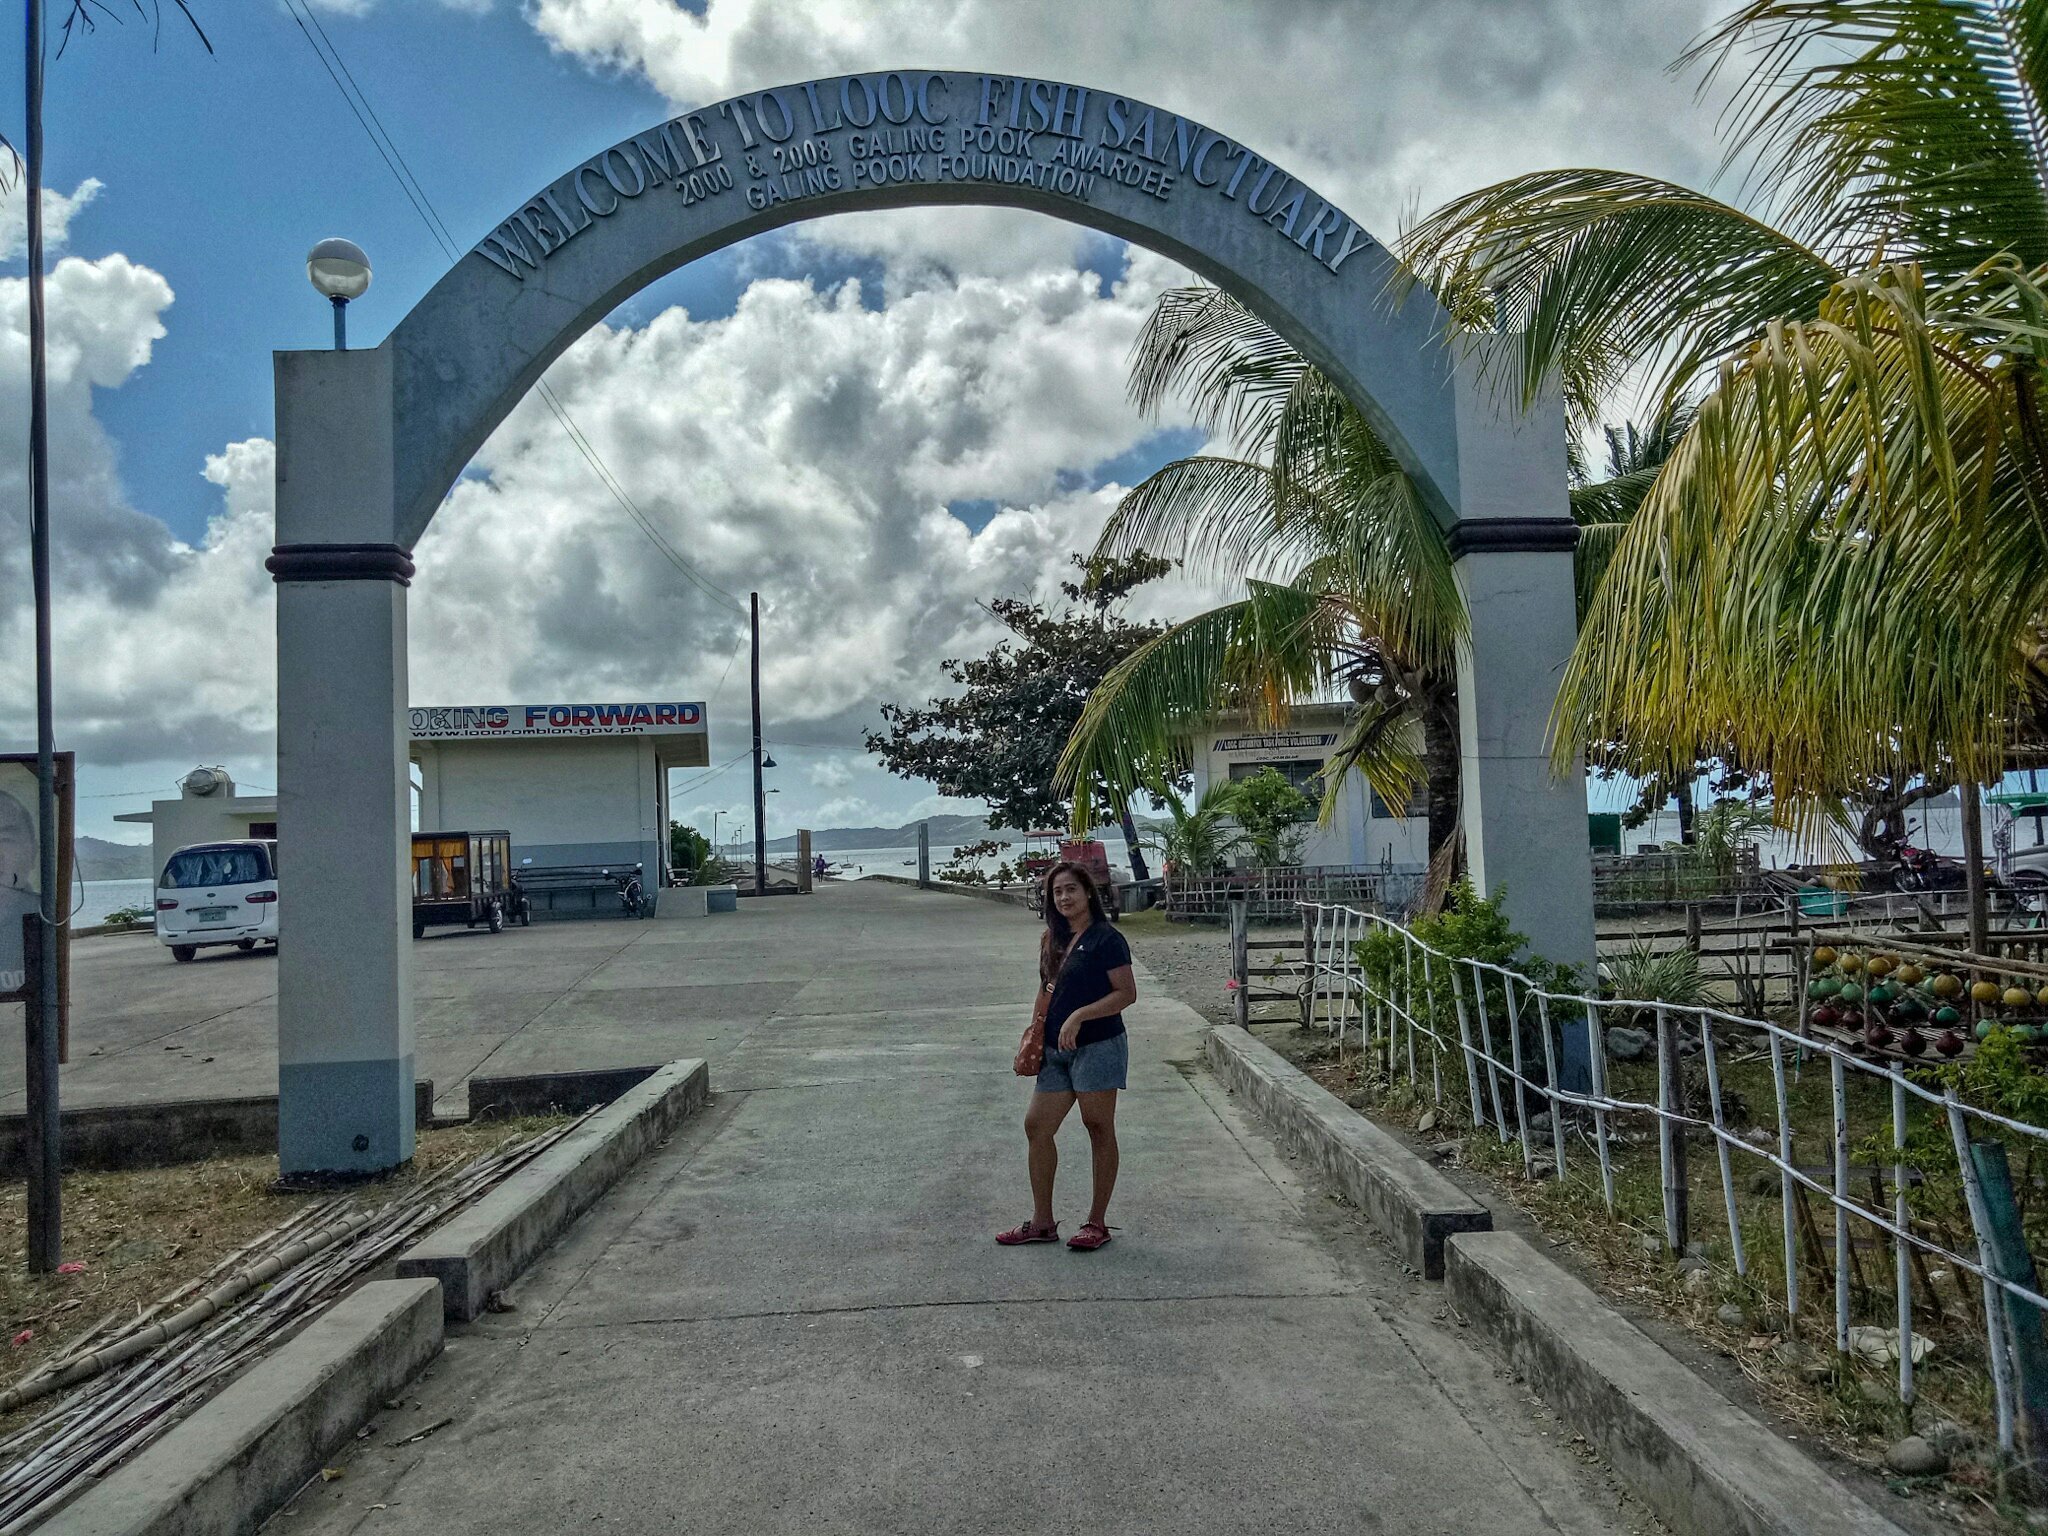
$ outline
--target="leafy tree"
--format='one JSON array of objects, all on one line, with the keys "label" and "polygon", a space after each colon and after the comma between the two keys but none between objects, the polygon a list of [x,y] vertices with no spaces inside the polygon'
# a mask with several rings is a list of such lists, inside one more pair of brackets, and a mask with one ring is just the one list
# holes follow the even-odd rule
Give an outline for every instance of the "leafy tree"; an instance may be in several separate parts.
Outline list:
[{"label": "leafy tree", "polygon": [[1243,830],[1257,864],[1266,866],[1297,862],[1303,837],[1302,827],[1314,818],[1315,806],[1303,792],[1270,765],[1233,784],[1227,802],[1230,814]]},{"label": "leafy tree", "polygon": [[693,827],[671,820],[669,824],[669,847],[670,865],[673,870],[690,874],[701,868],[710,857],[712,851],[710,842]]},{"label": "leafy tree", "polygon": [[[892,703],[881,706],[885,729],[867,734],[866,745],[892,773],[933,783],[944,794],[986,801],[991,825],[1027,831],[1068,822],[1072,795],[1057,780],[1059,758],[1090,696],[1108,672],[1165,626],[1128,621],[1118,611],[1132,590],[1173,570],[1173,562],[1134,550],[1124,556],[1073,557],[1081,579],[1060,584],[1069,605],[1061,612],[1022,598],[1000,598],[988,606],[1009,634],[984,657],[945,660],[941,667],[962,691],[919,707]],[[1111,803],[1122,822],[1134,876],[1144,878],[1147,871],[1129,804],[1132,787],[1091,778],[1087,792]],[[1185,769],[1170,765],[1163,777],[1170,784],[1186,784]]]},{"label": "leafy tree", "polygon": [[[1191,286],[1162,294],[1134,349],[1129,391],[1140,408],[1153,411],[1170,395],[1186,400],[1202,428],[1242,445],[1240,457],[1198,455],[1164,466],[1128,494],[1103,532],[1099,555],[1151,547],[1222,580],[1246,579],[1247,597],[1176,625],[1115,669],[1092,700],[1061,767],[1067,783],[1102,781],[1125,793],[1144,780],[1149,762],[1175,759],[1192,724],[1216,710],[1237,708],[1277,724],[1294,702],[1347,693],[1356,707],[1326,767],[1324,811],[1335,806],[1344,778],[1357,771],[1390,806],[1421,798],[1428,821],[1433,892],[1447,890],[1458,859],[1460,761],[1454,649],[1466,621],[1443,532],[1369,422],[1341,392],[1239,301],[1213,288]],[[1676,413],[1611,436],[1605,476],[1578,473],[1571,504],[1582,531],[1580,589],[1588,594],[1684,419]]]}]

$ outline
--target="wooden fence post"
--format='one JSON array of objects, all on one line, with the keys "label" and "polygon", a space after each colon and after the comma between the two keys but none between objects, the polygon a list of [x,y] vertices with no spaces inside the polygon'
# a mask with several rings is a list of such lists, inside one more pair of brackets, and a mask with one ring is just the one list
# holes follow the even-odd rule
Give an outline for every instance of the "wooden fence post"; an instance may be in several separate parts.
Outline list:
[{"label": "wooden fence post", "polygon": [[1302,914],[1302,978],[1300,990],[1300,1026],[1307,1030],[1313,1022],[1314,945],[1316,929],[1316,914],[1313,909],[1304,908]]},{"label": "wooden fence post", "polygon": [[1248,944],[1248,905],[1245,900],[1234,897],[1227,902],[1231,959],[1231,972],[1235,985],[1233,1004],[1235,1024],[1242,1029],[1248,1029],[1249,983]]}]

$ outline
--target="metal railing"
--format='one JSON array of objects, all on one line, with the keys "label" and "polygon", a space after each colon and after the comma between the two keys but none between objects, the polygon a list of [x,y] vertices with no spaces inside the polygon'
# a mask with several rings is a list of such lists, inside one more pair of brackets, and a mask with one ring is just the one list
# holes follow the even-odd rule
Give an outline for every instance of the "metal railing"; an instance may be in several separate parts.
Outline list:
[{"label": "metal railing", "polygon": [[1292,921],[1305,903],[1355,903],[1405,912],[1412,908],[1423,882],[1420,874],[1391,871],[1379,865],[1342,865],[1320,866],[1279,865],[1203,873],[1172,872],[1164,876],[1162,904],[1171,917],[1186,920],[1225,920],[1233,903],[1242,903],[1253,922]]},{"label": "metal railing", "polygon": [[[1788,1333],[1800,1315],[1800,1256],[1795,1204],[1803,1190],[1827,1200],[1834,1218],[1834,1343],[1838,1353],[1851,1353],[1851,1220],[1864,1222],[1889,1237],[1895,1263],[1895,1316],[1899,1398],[1909,1408],[1914,1399],[1914,1272],[1933,1299],[1926,1263],[1945,1263],[1979,1281],[2000,1449],[2014,1449],[2015,1383],[2022,1362],[2038,1361],[2046,1297],[2033,1286],[2031,1260],[2011,1251],[2015,1230],[1995,1222],[1972,1146],[1971,1127],[1996,1127],[2030,1142],[2048,1143],[2048,1129],[1992,1112],[1843,1049],[1765,1020],[1713,1008],[1594,997],[1551,990],[1507,966],[1446,954],[1388,917],[1343,906],[1305,903],[1304,1017],[1343,1038],[1355,1027],[1362,1047],[1444,1112],[1458,1109],[1446,1097],[1446,1061],[1464,1076],[1464,1111],[1474,1129],[1494,1128],[1503,1147],[1518,1141],[1524,1172],[1535,1175],[1534,1101],[1548,1111],[1548,1157],[1560,1181],[1569,1177],[1568,1144],[1589,1145],[1607,1212],[1616,1215],[1615,1121],[1648,1116],[1657,1126],[1665,1246],[1682,1251],[1687,1219],[1683,1137],[1701,1131],[1713,1140],[1733,1266],[1746,1279],[1751,1268],[1738,1201],[1735,1155],[1767,1165],[1779,1174]],[[1909,1120],[1916,1105],[1945,1121],[1976,1251],[1973,1257],[1937,1241],[1917,1224],[1906,1193],[1917,1170],[1907,1167]],[[1859,1199],[1850,1189],[1850,1084],[1854,1072],[1883,1086],[1890,1100],[1892,1203]],[[1730,1129],[1717,1028],[1768,1050],[1777,1134],[1760,1145]],[[1825,1182],[1796,1162],[1789,1086],[1805,1068],[1823,1063],[1830,1077],[1832,1166]],[[1656,1102],[1620,1097],[1609,1084],[1605,1016],[1655,1019]],[[1401,961],[1385,984],[1374,985],[1359,957],[1359,943],[1377,931],[1398,940]],[[1705,1113],[1688,1112],[1680,1043],[1696,1039],[1705,1074]],[[1586,1051],[1582,1086],[1564,1087],[1559,1070],[1570,1026],[1582,1028]]]}]

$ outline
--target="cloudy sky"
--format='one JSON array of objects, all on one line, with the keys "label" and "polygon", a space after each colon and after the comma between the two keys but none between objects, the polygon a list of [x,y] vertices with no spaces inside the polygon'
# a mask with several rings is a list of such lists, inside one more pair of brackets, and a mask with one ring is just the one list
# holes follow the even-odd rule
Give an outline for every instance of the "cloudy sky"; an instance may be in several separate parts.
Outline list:
[{"label": "cloudy sky", "polygon": [[[968,808],[886,775],[858,744],[880,701],[927,698],[941,658],[987,648],[990,597],[1050,590],[1126,484],[1202,440],[1178,421],[1138,419],[1122,398],[1126,351],[1156,292],[1186,276],[1164,259],[1039,215],[947,209],[817,221],[720,253],[642,292],[572,349],[549,375],[556,393],[632,498],[715,588],[763,594],[767,730],[779,762],[770,833]],[[211,59],[174,26],[101,25],[50,70],[47,214],[61,741],[81,754],[81,831],[135,839],[112,815],[142,807],[196,762],[225,763],[244,784],[274,785],[270,350],[327,345],[329,315],[303,279],[303,251],[329,233],[356,238],[377,266],[373,290],[350,311],[351,341],[374,344],[445,269],[446,258],[322,65],[290,0],[192,0],[218,51]],[[1704,183],[1713,172],[1712,109],[1665,66],[1721,7],[1702,0],[1121,0],[1078,6],[998,0],[309,0],[317,20],[460,245],[579,159],[669,114],[746,89],[857,69],[944,67],[1032,74],[1113,89],[1183,111],[1283,162],[1383,237],[1450,194],[1527,169],[1612,164]],[[488,442],[423,541],[412,597],[412,696],[418,703],[661,696],[712,700],[714,764],[745,749],[744,624],[665,561],[532,400]],[[0,741],[32,746],[31,638],[25,546],[26,299],[20,191],[0,206],[0,494]],[[677,787],[681,814],[742,811],[749,789],[741,768]],[[1150,599],[1159,614],[1189,611],[1213,594],[1177,581]],[[22,105],[11,70],[0,125],[17,137]]]}]

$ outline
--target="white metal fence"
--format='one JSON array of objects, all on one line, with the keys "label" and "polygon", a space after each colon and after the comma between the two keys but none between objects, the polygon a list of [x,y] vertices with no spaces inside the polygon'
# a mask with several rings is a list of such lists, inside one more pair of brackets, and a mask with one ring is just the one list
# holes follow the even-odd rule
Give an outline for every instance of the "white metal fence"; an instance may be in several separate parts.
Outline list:
[{"label": "white metal fence", "polygon": [[[1533,1173],[1539,1155],[1533,1121],[1548,1110],[1548,1157],[1558,1178],[1585,1177],[1590,1163],[1610,1215],[1616,1208],[1614,1140],[1617,1120],[1654,1119],[1659,1142],[1665,1244],[1682,1248],[1686,1182],[1678,1167],[1687,1130],[1705,1133],[1713,1140],[1733,1266],[1745,1278],[1751,1269],[1738,1202],[1737,1157],[1756,1160],[1779,1174],[1787,1316],[1800,1317],[1800,1259],[1794,1195],[1802,1189],[1827,1200],[1834,1222],[1834,1343],[1844,1355],[1850,1352],[1852,1219],[1887,1234],[1894,1257],[1898,1397],[1909,1407],[1914,1399],[1914,1272],[1932,1260],[1973,1276],[1982,1286],[1986,1345],[2001,1450],[2012,1451],[2018,1366],[2038,1359],[2047,1296],[2011,1275],[2033,1276],[2023,1248],[2015,1255],[1993,1221],[1971,1149],[1972,1129],[1999,1128],[2028,1142],[2048,1143],[2048,1129],[1993,1113],[1895,1071],[1766,1020],[1706,1007],[1680,1007],[1548,990],[1521,972],[1437,950],[1394,919],[1348,907],[1304,903],[1306,1015],[1342,1040],[1352,1032],[1396,1082],[1404,1075],[1415,1092],[1518,1145],[1525,1171]],[[1929,1234],[1910,1209],[1907,1152],[1910,1115],[1915,1105],[1945,1121],[1976,1252],[1960,1253]],[[1889,1092],[1893,1201],[1859,1198],[1851,1186],[1850,1075],[1871,1078]],[[1730,1129],[1717,1028],[1727,1040],[1767,1050],[1776,1112],[1776,1134],[1761,1145]],[[1815,1067],[1827,1070],[1832,1108],[1832,1176],[1824,1181],[1796,1162],[1788,1084]],[[1609,1086],[1606,1018],[1654,1019],[1656,1102],[1620,1097]],[[1398,942],[1401,962],[1385,985],[1372,984],[1358,956],[1359,943],[1378,930]],[[1683,1043],[1694,1040],[1705,1071],[1705,1112],[1691,1111],[1683,1090]],[[1573,1025],[1587,1044],[1584,1085],[1568,1089],[1559,1070]]]}]

